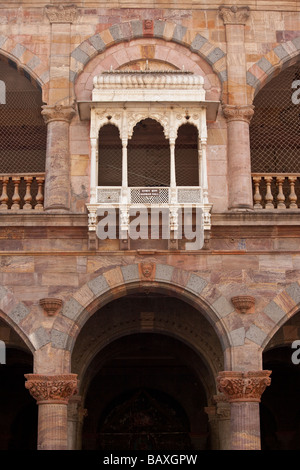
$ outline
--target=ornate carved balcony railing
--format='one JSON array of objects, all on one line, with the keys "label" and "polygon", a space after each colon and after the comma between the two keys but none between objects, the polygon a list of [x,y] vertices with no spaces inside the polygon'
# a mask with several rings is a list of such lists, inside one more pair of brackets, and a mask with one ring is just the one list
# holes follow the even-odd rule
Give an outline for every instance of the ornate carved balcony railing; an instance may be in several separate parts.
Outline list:
[{"label": "ornate carved balcony railing", "polygon": [[277,173],[252,173],[254,209],[257,210],[264,209],[269,210],[276,209],[283,210],[288,209],[295,210],[299,209],[300,201],[300,173]]},{"label": "ornate carved balcony railing", "polygon": [[207,199],[202,188],[198,186],[183,187],[183,186],[173,187],[127,187],[111,186],[109,187],[96,187],[96,203],[88,203],[87,206],[89,213],[89,230],[92,231],[96,230],[97,218],[97,210],[101,208],[108,209],[112,208],[120,211],[120,216],[123,229],[125,229],[129,219],[129,212],[131,208],[139,209],[143,207],[150,208],[154,207],[169,210],[171,227],[177,227],[179,212],[187,208],[198,208],[202,210],[203,230],[210,230],[211,226],[211,214],[212,204],[208,203]]},{"label": "ornate carved balcony railing", "polygon": [[43,203],[44,199],[43,190],[44,189],[45,173],[26,173],[22,174],[0,174],[0,213],[8,210],[12,212],[23,211],[42,211],[44,208]]}]

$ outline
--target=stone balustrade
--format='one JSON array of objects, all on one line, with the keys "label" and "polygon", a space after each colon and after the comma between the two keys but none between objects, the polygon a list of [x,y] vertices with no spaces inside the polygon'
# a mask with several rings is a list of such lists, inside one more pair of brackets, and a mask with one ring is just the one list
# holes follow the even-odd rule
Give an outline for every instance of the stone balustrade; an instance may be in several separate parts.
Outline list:
[{"label": "stone balustrade", "polygon": [[295,210],[299,209],[300,195],[300,174],[296,173],[277,174],[271,173],[252,173],[253,192],[254,210],[265,209],[269,210],[276,209],[282,210],[289,209]]},{"label": "stone balustrade", "polygon": [[44,189],[45,173],[25,173],[23,174],[0,174],[0,211],[30,211],[34,210],[39,211],[45,210],[43,205],[44,197],[43,193]]}]

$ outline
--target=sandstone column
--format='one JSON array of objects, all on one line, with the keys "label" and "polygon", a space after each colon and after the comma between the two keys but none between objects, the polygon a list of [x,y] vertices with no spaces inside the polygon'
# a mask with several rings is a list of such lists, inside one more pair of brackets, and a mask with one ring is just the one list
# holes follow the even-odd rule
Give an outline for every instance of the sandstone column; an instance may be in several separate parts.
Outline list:
[{"label": "sandstone column", "polygon": [[84,419],[87,414],[87,410],[82,407],[82,397],[75,395],[70,398],[68,406],[68,450],[80,450],[82,445],[82,428]]},{"label": "sandstone column", "polygon": [[227,87],[227,98],[224,94],[223,101],[223,111],[228,123],[228,175],[229,197],[229,210],[253,210],[253,205],[251,173],[249,127],[250,121],[253,114],[253,106],[247,102],[246,67],[246,60],[244,36],[245,25],[249,15],[249,7],[220,7],[220,15],[224,22],[226,34],[227,52],[227,72],[228,76]]},{"label": "sandstone column", "polygon": [[223,394],[219,394],[214,396],[214,400],[216,404],[216,414],[218,418],[219,443],[220,450],[230,450],[230,404],[227,399]]},{"label": "sandstone column", "polygon": [[39,407],[38,416],[38,437],[37,450],[67,450],[68,446],[67,407],[69,398],[75,394],[77,390],[77,374],[52,375],[26,374],[25,377],[27,380],[25,386],[36,400]]},{"label": "sandstone column", "polygon": [[229,371],[224,371],[220,372],[217,380],[219,384],[219,391],[225,395],[231,405],[231,450],[260,450],[261,446],[260,439],[260,427],[259,404],[261,396],[265,389],[271,382],[270,375],[272,371],[263,370],[258,371],[241,372]]},{"label": "sandstone column", "polygon": [[69,146],[69,125],[72,118],[75,114],[75,108],[71,106],[54,105],[56,106],[44,106],[42,112],[44,119],[47,124],[47,140],[46,163],[45,194],[44,210],[48,210],[61,211],[65,212],[70,210],[70,169]]},{"label": "sandstone column", "polygon": [[70,190],[69,125],[72,118],[75,114],[75,109],[73,102],[72,90],[70,82],[71,26],[78,16],[77,7],[74,5],[61,5],[46,5],[45,11],[51,25],[51,45],[49,61],[49,91],[48,104],[43,107],[42,114],[47,125],[46,177],[45,182],[45,202],[44,209],[64,212],[70,210]]}]

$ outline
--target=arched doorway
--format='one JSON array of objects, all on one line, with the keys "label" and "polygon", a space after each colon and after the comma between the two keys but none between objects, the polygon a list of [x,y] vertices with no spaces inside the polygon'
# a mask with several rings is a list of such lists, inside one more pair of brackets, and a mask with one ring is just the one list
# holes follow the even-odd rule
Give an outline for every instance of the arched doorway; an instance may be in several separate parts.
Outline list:
[{"label": "arched doorway", "polygon": [[0,450],[36,450],[37,446],[37,406],[35,401],[28,392],[25,387],[25,381],[24,374],[33,372],[33,357],[31,352],[18,334],[0,318],[0,338],[3,338],[6,349],[6,359],[5,364],[0,364]]},{"label": "arched doorway", "polygon": [[223,364],[223,352],[217,336],[212,327],[200,312],[183,301],[163,294],[138,292],[115,300],[98,310],[83,326],[77,338],[72,355],[72,371],[78,374],[80,382],[79,394],[87,413],[82,430],[82,448],[88,450],[96,449],[115,450],[126,450],[146,448],[156,450],[202,450],[210,448],[209,423],[205,408],[211,404],[216,393],[215,377]]},{"label": "arched doorway", "polygon": [[282,326],[274,336],[268,345],[263,355],[263,369],[272,370],[271,380],[271,386],[267,388],[262,396],[261,403],[261,437],[263,450],[300,450],[300,407],[299,403],[300,383],[300,362],[293,360],[293,354],[296,350],[291,347],[293,342],[300,339],[300,313],[298,313]]}]

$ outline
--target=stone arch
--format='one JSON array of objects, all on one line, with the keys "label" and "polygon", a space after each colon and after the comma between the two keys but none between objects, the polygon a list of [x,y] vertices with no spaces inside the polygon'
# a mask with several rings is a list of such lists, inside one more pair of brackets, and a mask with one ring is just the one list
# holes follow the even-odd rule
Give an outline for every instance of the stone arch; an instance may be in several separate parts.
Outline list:
[{"label": "stone arch", "polygon": [[34,335],[29,335],[22,323],[30,312],[27,306],[23,303],[16,300],[13,295],[11,291],[4,287],[0,285],[0,317],[10,328],[16,332],[18,336],[22,339],[32,354],[33,354],[35,350],[37,345],[34,344]]},{"label": "stone arch", "polygon": [[211,66],[214,72],[218,77],[221,83],[227,81],[226,63],[224,51],[212,43],[205,37],[198,33],[193,38],[188,34],[188,28],[168,21],[156,20],[149,20],[145,21],[137,20],[133,20],[125,23],[113,25],[107,29],[96,34],[84,41],[73,50],[71,54],[70,75],[70,82],[74,84],[81,73],[89,62],[99,54],[103,53],[109,48],[117,44],[143,38],[160,40],[177,43],[189,49],[189,51],[195,53]]},{"label": "stone arch", "polygon": [[249,103],[251,103],[258,92],[273,78],[286,68],[294,64],[299,60],[300,50],[300,36],[288,41],[280,44],[263,56],[247,70],[247,84],[249,88]]},{"label": "stone arch", "polygon": [[47,102],[48,98],[47,99],[49,76],[49,72],[48,67],[44,65],[39,57],[31,52],[30,50],[20,43],[17,43],[9,38],[0,36],[0,59],[6,61],[17,69],[21,74],[25,75],[32,84],[42,92],[44,102]]},{"label": "stone arch", "polygon": [[[72,351],[76,338],[85,322],[100,308],[113,300],[132,292],[140,291],[149,292],[153,291],[160,292],[170,292],[200,310],[215,330],[224,352],[232,346],[234,341],[231,335],[230,327],[226,322],[226,316],[234,313],[234,308],[231,302],[224,297],[217,289],[206,280],[197,274],[169,265],[147,262],[115,267],[95,277],[77,291],[64,305],[53,325],[51,333],[52,348],[64,349],[68,354]],[[228,361],[232,360],[229,355]]]},{"label": "stone arch", "polygon": [[300,286],[299,282],[294,282],[290,284],[273,298],[267,305],[262,312],[262,316],[267,316],[269,327],[268,331],[265,331],[261,336],[261,347],[263,351],[269,342],[280,328],[283,325],[299,311],[300,303]]}]

